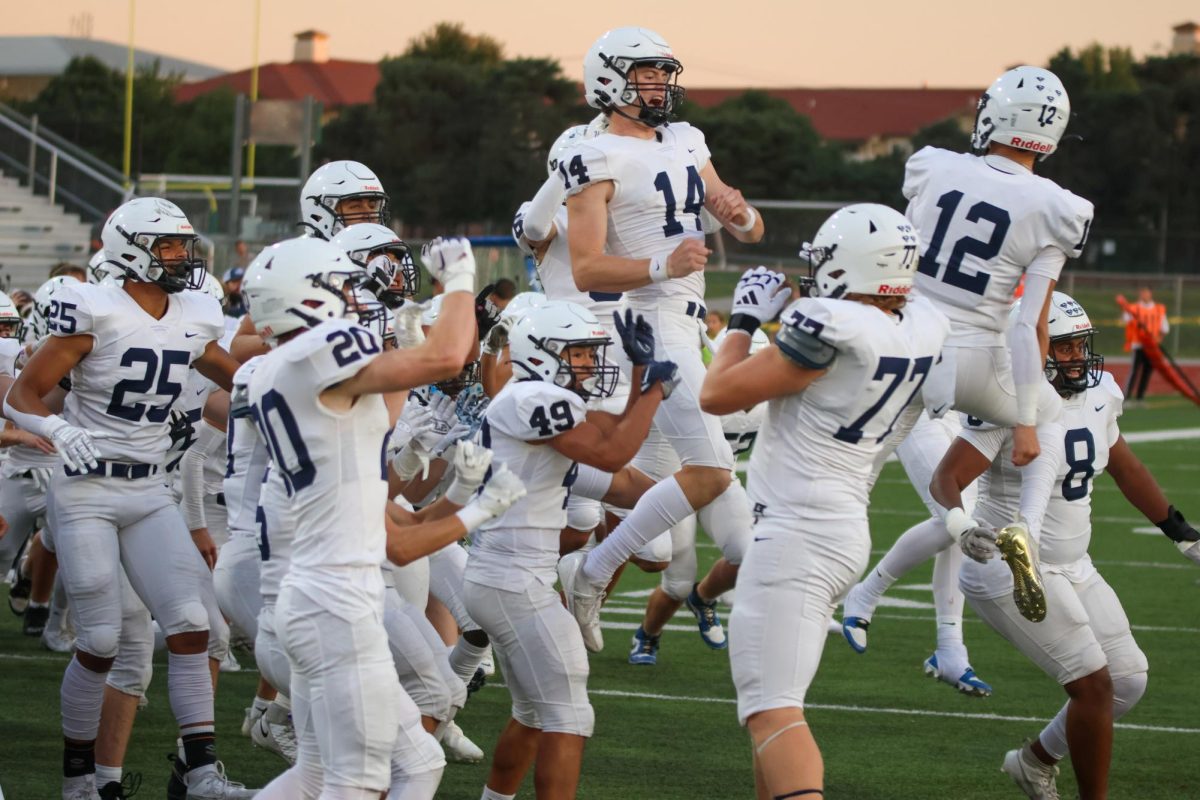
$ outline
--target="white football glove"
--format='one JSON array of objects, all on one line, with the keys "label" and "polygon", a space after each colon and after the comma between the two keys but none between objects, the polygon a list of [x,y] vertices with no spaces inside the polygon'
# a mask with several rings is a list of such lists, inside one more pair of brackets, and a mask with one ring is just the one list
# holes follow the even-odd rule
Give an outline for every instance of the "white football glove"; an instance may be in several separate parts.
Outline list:
[{"label": "white football glove", "polygon": [[97,468],[100,453],[93,440],[107,437],[108,434],[91,432],[69,424],[62,418],[55,415],[46,418],[41,434],[53,442],[60,458],[67,467],[75,472]]},{"label": "white football glove", "polygon": [[506,465],[501,465],[484,486],[482,492],[473,502],[456,512],[468,531],[473,530],[488,521],[502,514],[518,500],[526,494],[525,486],[517,476],[508,469]]},{"label": "white football glove", "polygon": [[468,441],[457,442],[452,461],[455,477],[445,496],[451,502],[460,506],[467,505],[483,480],[492,462],[493,452],[489,449]]},{"label": "white football glove", "polygon": [[438,237],[427,243],[422,249],[422,259],[429,273],[444,286],[446,293],[457,291],[466,291],[474,293],[476,265],[471,246],[468,240],[460,237]]},{"label": "white football glove", "polygon": [[762,266],[746,271],[736,285],[731,315],[742,314],[756,319],[760,325],[775,318],[787,304],[790,298],[790,289],[786,283],[786,276]]},{"label": "white football glove", "polygon": [[443,393],[439,393],[430,397],[429,406],[433,414],[429,429],[425,431],[418,432],[417,438],[421,446],[431,453],[438,453],[437,449],[443,438],[450,434],[457,422],[456,405],[456,399]]},{"label": "white football glove", "polygon": [[946,515],[944,520],[948,533],[958,542],[963,553],[976,562],[985,563],[998,553],[995,531],[979,525],[977,521],[967,516],[961,508],[952,508]]},{"label": "white football glove", "polygon": [[456,417],[456,420],[448,433],[444,435],[440,441],[436,444],[432,452],[433,456],[439,458],[447,458],[447,455],[453,456],[453,454],[448,452],[454,445],[467,437],[471,434],[473,427],[470,423],[464,422]]},{"label": "white football glove", "polygon": [[389,450],[397,454],[403,448],[416,440],[419,434],[432,428],[434,421],[435,411],[431,405],[423,405],[414,399],[410,399],[406,404],[393,429],[389,442]]},{"label": "white football glove", "polygon": [[398,349],[410,349],[421,344],[426,340],[420,324],[422,308],[414,302],[407,302],[396,311],[394,321],[394,337]]}]

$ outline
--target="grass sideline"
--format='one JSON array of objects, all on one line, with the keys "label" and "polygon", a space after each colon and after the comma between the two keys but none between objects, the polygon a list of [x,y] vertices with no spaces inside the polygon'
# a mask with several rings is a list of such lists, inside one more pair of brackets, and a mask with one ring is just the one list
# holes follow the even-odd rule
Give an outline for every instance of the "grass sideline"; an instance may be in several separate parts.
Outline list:
[{"label": "grass sideline", "polygon": [[[992,699],[971,699],[921,675],[921,663],[935,643],[928,566],[907,576],[889,597],[904,603],[880,610],[866,655],[855,655],[837,635],[828,639],[821,670],[810,693],[809,720],[825,754],[827,796],[860,800],[896,800],[1014,798],[1020,794],[998,770],[1004,752],[1037,733],[1063,702],[1062,690],[967,611],[965,629],[974,667],[996,688]],[[658,667],[631,667],[624,662],[632,627],[640,620],[641,596],[655,581],[630,570],[604,614],[605,652],[592,657],[590,686],[597,719],[596,734],[586,750],[580,799],[753,798],[749,744],[736,722],[727,654],[707,650],[683,616],[665,633]],[[1192,687],[1196,652],[1200,652],[1200,570],[1182,558],[1160,534],[1141,535],[1146,524],[1106,477],[1097,481],[1092,556],[1121,598],[1152,668],[1143,703],[1124,719],[1115,737],[1111,797],[1149,800],[1200,797],[1200,761],[1190,756],[1200,744],[1200,699]],[[0,616],[0,720],[0,783],[8,800],[45,800],[59,796],[61,759],[57,692],[66,657],[48,653],[20,633],[17,618]],[[232,778],[261,786],[282,769],[283,762],[238,735],[243,707],[250,702],[256,679],[252,657],[238,653],[246,672],[222,675],[217,707],[219,750]],[[148,708],[139,713],[126,768],[144,774],[141,796],[160,797],[175,734],[165,691],[165,657],[159,654]],[[1200,520],[1197,440],[1172,440],[1132,445],[1184,513]],[[883,473],[872,503],[873,563],[906,527],[925,513],[897,464]],[[489,755],[508,712],[508,692],[491,685],[474,696],[459,717],[460,725]],[[1200,414],[1182,400],[1155,400],[1123,417],[1126,432],[1197,427]],[[438,798],[478,799],[488,768],[485,764],[447,766]],[[1066,763],[1058,782],[1063,797],[1075,797],[1075,782]],[[703,564],[717,552],[709,545],[699,550]],[[533,797],[529,781],[518,796]]]}]

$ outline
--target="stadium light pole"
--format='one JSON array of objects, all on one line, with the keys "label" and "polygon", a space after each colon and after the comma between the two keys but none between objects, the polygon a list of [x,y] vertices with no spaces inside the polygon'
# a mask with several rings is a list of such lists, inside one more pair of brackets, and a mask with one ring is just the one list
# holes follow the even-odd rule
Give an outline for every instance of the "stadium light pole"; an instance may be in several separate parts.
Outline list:
[{"label": "stadium light pole", "polygon": [[[258,95],[259,59],[259,46],[261,15],[261,0],[255,0],[255,12],[253,30],[252,63],[249,98],[251,114]],[[250,138],[248,142],[247,162],[246,167],[249,188],[253,188],[255,169],[256,143],[254,139]]]},{"label": "stadium light pole", "polygon": [[134,42],[135,20],[135,0],[129,0],[129,22],[124,119],[123,160],[123,173],[126,188],[130,186],[131,163],[132,131],[133,92],[134,80]]}]

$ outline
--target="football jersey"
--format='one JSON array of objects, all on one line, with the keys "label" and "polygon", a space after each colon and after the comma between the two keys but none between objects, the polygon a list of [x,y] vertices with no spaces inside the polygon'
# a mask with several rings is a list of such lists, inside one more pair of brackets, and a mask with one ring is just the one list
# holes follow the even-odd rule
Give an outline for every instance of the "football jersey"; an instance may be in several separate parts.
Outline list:
[{"label": "football jersey", "polygon": [[877,454],[892,441],[891,432],[902,412],[919,399],[921,387],[941,348],[950,326],[946,318],[925,298],[913,298],[896,316],[855,301],[802,297],[783,311],[781,322],[814,336],[837,351],[828,369],[802,392],[775,398],[767,402],[766,418],[749,463],[748,493],[757,518],[866,519],[869,490]]},{"label": "football jersey", "polygon": [[[258,528],[258,518],[257,514],[262,486],[269,461],[267,449],[257,434],[251,415],[229,418],[226,434],[226,454],[222,487],[225,497],[228,521],[227,526],[232,536],[241,533],[256,533]],[[262,357],[256,356],[243,364],[234,375],[233,382],[236,391],[244,390]]]},{"label": "football jersey", "polygon": [[[950,344],[962,342],[961,334],[977,331],[999,334],[1007,330],[1009,310],[1017,284],[1035,257],[1045,248],[1056,248],[1068,258],[1081,256],[1093,215],[1093,204],[1001,156],[977,156],[926,146],[908,159],[902,193],[910,201],[906,213],[918,232],[923,248],[913,290],[931,299],[950,318],[955,334]],[[1058,280],[1060,267],[1044,272],[1046,278]]]},{"label": "football jersey", "polygon": [[[1123,410],[1123,395],[1110,373],[1104,372],[1099,385],[1064,399],[1060,422],[1065,429],[1055,482],[1047,504],[1039,538],[1039,561],[1050,566],[1071,564],[1086,556],[1091,538],[1091,497],[1094,481],[1106,469],[1110,450],[1120,435],[1117,421]],[[975,518],[986,524],[1000,527],[1012,521],[1020,507],[1021,473],[1011,462],[1012,430],[984,425],[968,425],[959,435],[993,463],[980,479]]]},{"label": "football jersey", "polygon": [[[547,299],[574,302],[590,310],[611,334],[614,327],[612,315],[622,304],[622,294],[618,292],[584,292],[578,289],[574,281],[569,251],[568,228],[568,216],[566,207],[562,205],[556,214],[553,223],[557,231],[536,268]],[[514,231],[520,228],[530,203],[525,201],[520,208],[514,220]]]},{"label": "football jersey", "polygon": [[48,323],[52,336],[91,335],[94,347],[71,371],[71,391],[67,394],[63,415],[70,424],[107,436],[94,440],[102,459],[162,465],[170,442],[170,413],[186,388],[191,363],[201,356],[209,343],[221,338],[225,330],[219,302],[200,292],[171,293],[163,319],[152,318],[123,288],[77,283],[58,287]]},{"label": "football jersey", "polygon": [[[614,184],[613,195],[607,206],[608,222],[606,252],[623,258],[642,259],[670,255],[685,237],[704,238],[704,224],[702,218],[706,187],[699,173],[711,159],[702,131],[682,122],[658,127],[652,140],[606,134],[578,143],[559,160],[559,173],[570,197],[598,181],[611,180]],[[706,291],[703,271],[625,292],[628,302],[635,307],[652,307],[667,297],[702,302]]]},{"label": "football jersey", "polygon": [[319,400],[320,393],[354,376],[383,351],[376,334],[348,320],[327,320],[264,355],[251,376],[249,398],[255,425],[270,451],[273,473],[277,471],[285,486],[296,521],[291,573],[328,574],[331,569],[350,567],[378,567],[385,557],[384,513],[387,496],[385,445],[390,428],[387,409],[381,394],[361,395],[347,412],[334,412]]},{"label": "football jersey", "polygon": [[[182,394],[172,411],[172,423],[179,417],[185,418],[188,424],[173,424],[166,460],[166,471],[176,473],[176,480],[179,481],[178,468],[183,455],[197,442],[197,429],[202,419],[204,407],[213,391],[218,389],[217,385],[197,370],[192,369]],[[220,485],[224,471],[224,465],[213,459],[206,459],[203,474],[206,495],[221,491]],[[227,330],[217,342],[223,349],[228,350],[234,335]]]},{"label": "football jersey", "polygon": [[[18,471],[54,467],[61,463],[56,453],[47,454],[34,448],[21,445],[15,445],[3,450],[0,457],[7,461],[11,469]],[[21,372],[16,367],[16,361],[24,345],[17,339],[0,339],[0,374],[15,378]]]},{"label": "football jersey", "polygon": [[297,527],[297,515],[281,472],[268,465],[260,490],[259,507],[256,511],[255,526],[261,561],[260,570],[260,591],[265,603],[273,604],[279,593],[282,582],[289,572]]},{"label": "football jersey", "polygon": [[23,345],[20,340],[13,338],[0,338],[0,375],[3,375],[16,378],[17,373],[16,362],[22,351]]},{"label": "football jersey", "polygon": [[493,450],[493,466],[504,464],[523,481],[527,493],[505,512],[473,532],[466,576],[475,582],[499,588],[518,589],[534,578],[553,585],[559,553],[558,535],[567,522],[566,506],[570,487],[577,473],[576,463],[544,443],[584,422],[587,409],[580,395],[545,381],[510,381],[490,402],[477,437],[478,443]]},{"label": "football jersey", "polygon": [[747,410],[740,410],[721,416],[720,420],[725,439],[729,442],[735,457],[743,455],[750,451],[766,416],[766,403],[760,403]]}]

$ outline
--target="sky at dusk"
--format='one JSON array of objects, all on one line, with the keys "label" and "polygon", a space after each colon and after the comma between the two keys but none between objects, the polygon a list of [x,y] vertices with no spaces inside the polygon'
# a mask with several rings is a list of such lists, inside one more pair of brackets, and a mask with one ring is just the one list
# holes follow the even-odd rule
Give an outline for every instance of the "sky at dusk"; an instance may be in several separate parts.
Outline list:
[{"label": "sky at dusk", "polygon": [[[1040,64],[1063,45],[1079,48],[1093,42],[1132,48],[1136,56],[1167,52],[1173,25],[1200,17],[1200,6],[1180,0],[1148,0],[1135,4],[1072,0],[966,3],[959,0],[812,2],[777,0],[668,0],[638,9],[635,3],[551,2],[544,0],[453,0],[437,3],[415,3],[398,0],[261,0],[260,62],[292,60],[292,34],[312,27],[330,33],[332,57],[372,61],[402,51],[409,39],[440,21],[462,22],[471,33],[487,33],[504,43],[508,55],[547,57],[560,61],[568,75],[578,78],[583,54],[604,29],[636,24],[655,29],[666,38],[686,68],[681,83],[693,86],[984,86],[1008,66],[1019,63]],[[136,46],[231,70],[248,67],[252,61],[254,0],[142,0],[136,4]],[[128,37],[129,5],[123,0],[58,0],[52,3],[14,3],[0,21],[0,35],[71,35],[72,21],[90,13],[92,38],[124,43]]]}]

